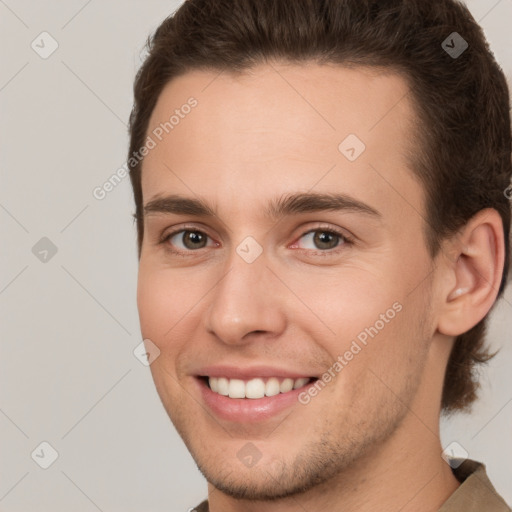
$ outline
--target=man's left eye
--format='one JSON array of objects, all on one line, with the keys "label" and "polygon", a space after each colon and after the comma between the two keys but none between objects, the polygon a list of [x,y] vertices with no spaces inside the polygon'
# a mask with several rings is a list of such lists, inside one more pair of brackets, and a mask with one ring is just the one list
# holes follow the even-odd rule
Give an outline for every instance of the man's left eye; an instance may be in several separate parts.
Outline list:
[{"label": "man's left eye", "polygon": [[342,234],[331,230],[321,229],[316,229],[306,233],[298,240],[305,240],[305,244],[302,244],[302,249],[322,250],[324,251],[333,249],[350,241]]}]

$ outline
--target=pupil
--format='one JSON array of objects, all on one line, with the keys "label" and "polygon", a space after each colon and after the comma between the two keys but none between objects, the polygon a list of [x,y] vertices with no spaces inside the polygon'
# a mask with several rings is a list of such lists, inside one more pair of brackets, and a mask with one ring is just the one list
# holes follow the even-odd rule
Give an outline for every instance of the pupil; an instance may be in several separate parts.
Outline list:
[{"label": "pupil", "polygon": [[332,234],[334,233],[325,232],[317,232],[317,233],[314,238],[315,244],[320,248],[328,249],[336,246],[336,243],[332,244],[332,240],[333,241],[337,235]]},{"label": "pupil", "polygon": [[[195,244],[200,244],[204,241],[203,238],[202,234],[197,232],[188,232],[188,235],[184,234],[184,243],[187,247],[189,243],[192,246]],[[197,248],[198,247],[191,247],[193,248]]]}]

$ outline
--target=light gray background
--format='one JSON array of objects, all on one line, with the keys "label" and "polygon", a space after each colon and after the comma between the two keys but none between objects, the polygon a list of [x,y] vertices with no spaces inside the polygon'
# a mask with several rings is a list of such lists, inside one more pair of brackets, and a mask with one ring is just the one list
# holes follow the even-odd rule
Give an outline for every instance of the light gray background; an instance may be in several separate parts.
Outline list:
[{"label": "light gray background", "polygon": [[[141,340],[135,299],[137,266],[133,204],[129,178],[125,178],[102,202],[94,198],[91,191],[102,184],[125,163],[128,142],[126,125],[131,107],[133,78],[140,63],[140,53],[147,36],[181,3],[176,1],[92,0],[52,1],[0,0],[0,97],[1,119],[0,130],[2,185],[0,189],[1,253],[0,303],[2,323],[0,406],[1,449],[0,512],[85,511],[186,511],[206,496],[206,485],[160,404],[148,370],[131,353]],[[443,422],[443,446],[456,440],[472,458],[486,462],[491,479],[507,501],[512,504],[512,292],[509,287],[506,297],[494,311],[489,338],[501,351],[482,375],[484,390],[472,416],[459,416]],[[484,28],[492,48],[508,77],[512,77],[512,0],[474,0],[467,3]],[[30,46],[42,31],[48,31],[60,46],[48,59],[42,59]],[[47,469],[41,469],[30,455],[45,440],[56,449],[60,457]],[[31,251],[41,237],[48,237],[59,251],[44,264]]]}]

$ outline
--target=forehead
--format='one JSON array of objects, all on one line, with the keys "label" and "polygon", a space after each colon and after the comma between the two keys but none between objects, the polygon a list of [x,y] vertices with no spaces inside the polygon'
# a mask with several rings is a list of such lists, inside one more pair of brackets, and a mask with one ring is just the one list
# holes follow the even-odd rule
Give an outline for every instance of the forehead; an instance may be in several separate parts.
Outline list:
[{"label": "forehead", "polygon": [[396,215],[422,204],[422,192],[410,169],[406,156],[416,145],[413,133],[415,116],[407,82],[400,75],[381,69],[307,63],[299,65],[277,62],[257,66],[241,74],[215,71],[195,70],[174,79],[166,85],[159,97],[148,126],[147,134],[155,144],[144,159],[142,177],[144,203],[166,193],[207,196],[215,204],[229,203],[234,206],[262,203],[267,196],[309,190],[348,193],[377,206],[393,201]]}]

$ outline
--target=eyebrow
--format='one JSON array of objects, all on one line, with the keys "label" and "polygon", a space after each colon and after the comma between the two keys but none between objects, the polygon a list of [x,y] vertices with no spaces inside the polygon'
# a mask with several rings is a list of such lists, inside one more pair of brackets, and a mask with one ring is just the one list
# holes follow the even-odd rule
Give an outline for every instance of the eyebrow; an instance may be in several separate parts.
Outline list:
[{"label": "eyebrow", "polygon": [[[342,194],[310,193],[297,193],[284,195],[270,201],[263,212],[266,217],[274,220],[280,217],[301,214],[310,212],[331,211],[343,211],[360,213],[377,218],[381,218],[382,214],[369,205],[348,195]],[[217,217],[215,206],[202,199],[190,198],[178,195],[169,195],[164,197],[158,197],[148,202],[144,207],[144,214],[170,214],[187,215],[201,217]]]}]

